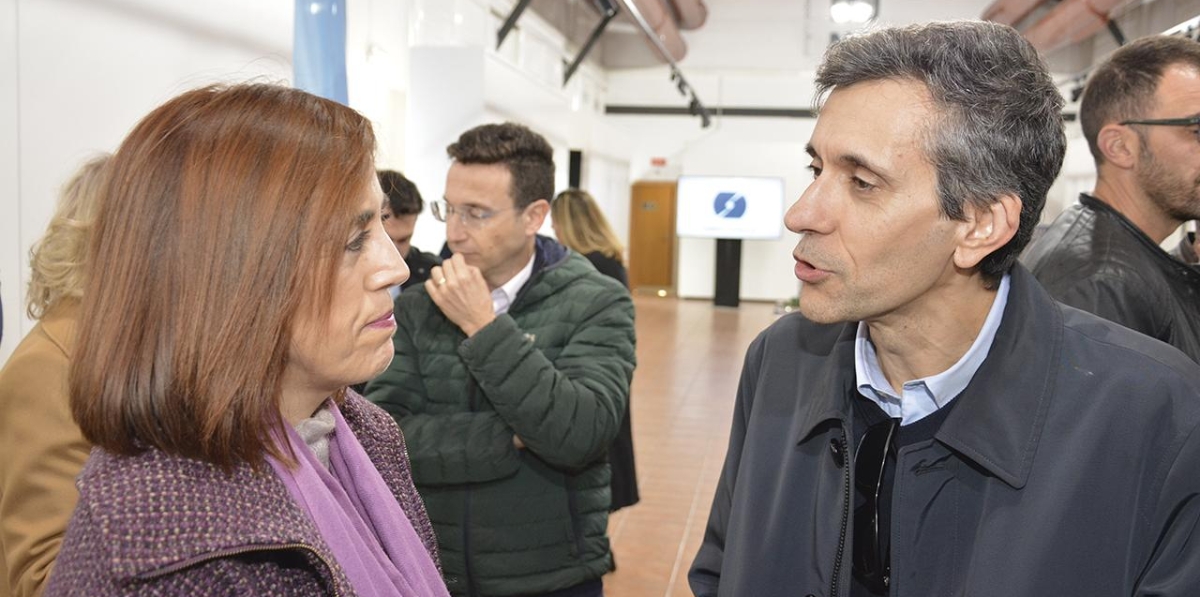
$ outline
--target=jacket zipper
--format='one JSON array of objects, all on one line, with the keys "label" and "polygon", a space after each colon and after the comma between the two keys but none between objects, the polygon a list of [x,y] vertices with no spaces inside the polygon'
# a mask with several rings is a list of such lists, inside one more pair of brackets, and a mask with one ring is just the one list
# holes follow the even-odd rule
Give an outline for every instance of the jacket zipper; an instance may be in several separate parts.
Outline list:
[{"label": "jacket zipper", "polygon": [[[471,486],[468,482],[465,487],[464,504],[463,539],[463,557],[466,586],[468,596],[475,597],[476,593],[474,581],[471,569],[471,546],[470,539],[471,517]],[[477,408],[477,383],[468,375],[468,406],[469,412],[475,412]]]},{"label": "jacket zipper", "polygon": [[831,586],[831,597],[839,597],[838,592],[840,573],[844,558],[844,551],[849,519],[849,513],[851,498],[851,469],[853,465],[853,459],[850,455],[844,426],[841,430],[840,446],[845,456],[843,470],[843,504],[839,542],[835,558]]},{"label": "jacket zipper", "polygon": [[286,543],[288,544],[268,545],[238,548],[211,552],[176,563],[156,570],[151,573],[137,577],[141,580],[151,580],[172,574],[206,562],[218,559],[234,557],[250,553],[291,550],[300,550],[310,552],[322,562],[326,569],[333,591],[333,595],[337,597],[342,594],[337,581],[332,564],[312,546],[301,543]]}]

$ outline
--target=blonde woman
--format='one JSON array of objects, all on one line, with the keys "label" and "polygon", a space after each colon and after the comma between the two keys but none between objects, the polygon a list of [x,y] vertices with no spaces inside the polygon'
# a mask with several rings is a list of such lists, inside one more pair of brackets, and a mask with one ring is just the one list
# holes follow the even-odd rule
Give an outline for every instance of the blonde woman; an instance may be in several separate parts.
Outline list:
[{"label": "blonde woman", "polygon": [[74,482],[88,455],[89,447],[72,418],[68,400],[67,375],[73,349],[90,231],[109,156],[104,155],[88,161],[63,189],[58,208],[41,240],[31,250],[31,273],[26,312],[39,322],[21,342],[0,373],[0,491],[0,594],[21,597],[39,595],[52,567],[77,498]]},{"label": "blonde woman", "polygon": [[[622,257],[623,247],[594,199],[588,192],[578,189],[569,189],[558,194],[551,203],[552,227],[558,240],[567,247],[585,256],[599,272],[617,280],[628,288],[628,280]],[[609,450],[609,459],[612,473],[611,482],[611,511],[635,504],[639,499],[631,429],[630,408],[627,402],[625,416],[618,434]]]},{"label": "blonde woman", "polygon": [[622,257],[623,247],[592,196],[586,191],[578,189],[569,189],[558,194],[552,202],[551,207],[552,226],[556,236],[562,244],[588,258],[598,271],[619,281],[628,288],[628,280]]}]

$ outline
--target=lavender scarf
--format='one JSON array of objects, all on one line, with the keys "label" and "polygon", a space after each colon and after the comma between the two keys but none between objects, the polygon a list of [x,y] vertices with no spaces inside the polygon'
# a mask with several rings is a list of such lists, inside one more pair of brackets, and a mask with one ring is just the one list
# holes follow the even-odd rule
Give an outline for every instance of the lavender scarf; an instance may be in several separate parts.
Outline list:
[{"label": "lavender scarf", "polygon": [[335,418],[335,428],[329,439],[330,470],[326,470],[294,428],[287,426],[288,437],[299,464],[293,470],[271,457],[270,463],[296,503],[309,515],[357,594],[363,597],[414,596],[448,596],[448,591],[433,561],[405,513],[347,424],[336,405],[330,400],[326,406]]}]

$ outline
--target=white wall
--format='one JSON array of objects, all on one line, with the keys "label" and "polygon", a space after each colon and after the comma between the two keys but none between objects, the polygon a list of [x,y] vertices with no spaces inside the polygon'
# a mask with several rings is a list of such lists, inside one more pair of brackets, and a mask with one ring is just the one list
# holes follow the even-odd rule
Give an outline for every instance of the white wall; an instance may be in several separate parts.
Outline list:
[{"label": "white wall", "polygon": [[23,318],[20,314],[23,309],[23,294],[20,274],[24,263],[21,255],[20,218],[19,118],[17,84],[18,60],[17,30],[18,14],[17,0],[0,0],[0,303],[4,304],[3,325],[3,337],[0,341],[0,363],[4,362],[23,334],[20,322]]},{"label": "white wall", "polygon": [[0,4],[0,110],[0,171],[6,173],[0,183],[0,285],[5,306],[5,335],[0,350],[1,363],[33,324],[22,315],[28,272],[27,250],[42,234],[55,205],[57,190],[80,163],[98,151],[112,151],[138,119],[168,98],[184,90],[211,82],[256,79],[285,82],[291,78],[292,0],[247,3],[236,0],[206,0],[203,4],[186,0],[3,0]]}]

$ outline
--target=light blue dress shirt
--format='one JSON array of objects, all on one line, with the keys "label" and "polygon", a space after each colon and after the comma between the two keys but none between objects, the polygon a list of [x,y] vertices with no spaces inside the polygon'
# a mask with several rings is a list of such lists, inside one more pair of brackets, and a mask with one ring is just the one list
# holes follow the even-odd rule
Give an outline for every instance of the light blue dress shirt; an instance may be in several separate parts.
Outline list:
[{"label": "light blue dress shirt", "polygon": [[948,404],[963,391],[987,356],[1001,322],[1009,293],[1010,277],[1006,274],[1002,279],[991,307],[979,334],[967,352],[952,366],[942,373],[904,383],[902,395],[897,396],[881,370],[875,348],[869,338],[869,329],[865,322],[859,322],[855,344],[855,370],[858,389],[863,395],[877,404],[889,417],[901,419],[901,425],[907,425],[918,421]]}]

